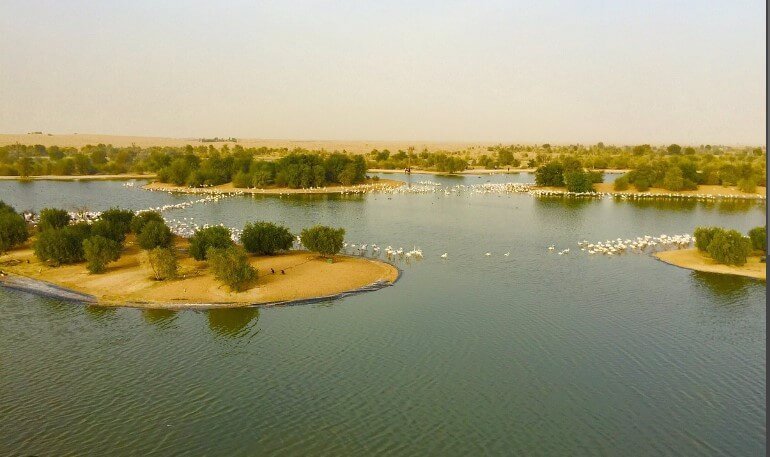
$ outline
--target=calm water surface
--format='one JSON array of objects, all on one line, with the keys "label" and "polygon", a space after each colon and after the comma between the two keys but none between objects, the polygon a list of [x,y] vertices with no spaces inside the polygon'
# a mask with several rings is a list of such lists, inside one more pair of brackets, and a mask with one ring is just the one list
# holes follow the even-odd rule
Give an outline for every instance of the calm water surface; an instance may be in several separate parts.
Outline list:
[{"label": "calm water surface", "polygon": [[[237,197],[169,212],[165,216],[240,227],[250,220],[272,220],[296,230],[315,223],[345,226],[349,242],[423,248],[426,259],[401,266],[405,273],[395,287],[323,304],[257,310],[167,311],[87,307],[0,289],[0,455],[545,455],[764,455],[766,431],[766,286],[759,281],[691,272],[664,264],[644,255],[598,257],[581,254],[576,241],[692,232],[696,225],[719,224],[744,231],[765,221],[765,203],[627,202],[609,200],[537,199],[527,195],[462,195],[410,195]],[[134,209],[197,199],[123,187],[120,182],[0,182],[0,198],[23,210],[49,206],[102,209],[117,205]],[[481,177],[411,176],[412,182],[432,180],[446,185],[533,180],[530,174]],[[573,251],[560,257],[545,249],[550,243]]]}]

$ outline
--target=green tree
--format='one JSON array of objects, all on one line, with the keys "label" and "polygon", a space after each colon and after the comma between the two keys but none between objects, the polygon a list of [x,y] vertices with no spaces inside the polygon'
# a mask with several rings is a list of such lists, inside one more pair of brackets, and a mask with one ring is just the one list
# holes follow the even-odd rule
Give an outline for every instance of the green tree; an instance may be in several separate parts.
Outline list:
[{"label": "green tree", "polygon": [[144,226],[149,222],[153,221],[163,223],[165,224],[165,221],[160,213],[155,211],[144,211],[137,214],[131,219],[130,226],[131,232],[138,235],[142,230]]},{"label": "green tree", "polygon": [[682,147],[677,144],[672,144],[667,147],[668,154],[672,154],[677,155],[681,153],[682,151]]},{"label": "green tree", "polygon": [[748,193],[756,193],[756,182],[751,178],[746,178],[738,180],[737,184],[738,188],[741,192]]},{"label": "green tree", "polygon": [[261,255],[274,255],[276,252],[291,249],[294,238],[288,228],[268,222],[255,222],[244,227],[240,240],[246,250],[252,254]]},{"label": "green tree", "polygon": [[40,212],[38,225],[38,229],[42,231],[62,228],[68,225],[71,219],[70,215],[64,209],[46,208]]},{"label": "green tree", "polygon": [[89,226],[86,224],[78,224],[61,228],[54,228],[42,231],[38,235],[34,245],[34,252],[37,258],[42,261],[49,261],[56,266],[63,264],[67,264],[80,262],[84,260],[83,242],[89,235]]},{"label": "green tree", "polygon": [[0,208],[0,254],[1,254],[26,241],[29,236],[26,222],[23,217],[12,210],[4,210]]},{"label": "green tree", "polygon": [[226,248],[232,246],[234,243],[231,237],[231,232],[229,228],[221,226],[213,226],[197,230],[190,239],[190,253],[195,259],[200,261],[206,259],[208,249],[212,247],[217,248]]},{"label": "green tree", "polygon": [[173,239],[173,235],[169,227],[164,222],[152,221],[148,221],[142,228],[137,237],[137,241],[140,247],[146,250],[153,249],[157,247],[167,247],[171,246]]},{"label": "green tree", "polygon": [[684,180],[682,170],[676,166],[672,166],[666,173],[663,182],[663,187],[668,190],[675,191],[679,191],[683,190],[684,186]]},{"label": "green tree", "polygon": [[698,250],[706,252],[710,243],[717,234],[722,232],[725,230],[720,227],[697,227],[694,232],[695,241],[695,245]]},{"label": "green tree", "polygon": [[588,192],[593,192],[593,185],[589,176],[586,172],[580,171],[571,171],[564,174],[564,180],[567,191],[579,193]]},{"label": "green tree", "polygon": [[172,279],[176,277],[178,273],[178,264],[176,256],[172,248],[155,247],[147,252],[150,265],[153,271],[153,275],[156,280],[161,280]]},{"label": "green tree", "polygon": [[96,274],[104,272],[108,263],[119,259],[121,251],[121,245],[117,242],[99,235],[89,237],[83,241],[83,247],[84,257],[87,262],[86,267],[90,272]]},{"label": "green tree", "polygon": [[613,184],[613,189],[616,191],[624,191],[628,189],[629,187],[629,182],[627,177],[625,176],[621,176],[616,179]]},{"label": "green tree", "polygon": [[739,232],[734,230],[727,230],[716,234],[709,244],[708,249],[708,253],[713,259],[722,264],[739,266],[744,265],[751,250],[751,241]]},{"label": "green tree", "polygon": [[319,253],[323,256],[332,256],[341,250],[344,240],[345,231],[342,227],[337,229],[325,226],[317,225],[309,228],[303,229],[300,236],[302,243],[308,250]]},{"label": "green tree", "polygon": [[564,180],[564,166],[558,162],[551,162],[537,168],[535,172],[535,178],[537,186],[545,186],[562,187],[565,185]]},{"label": "green tree", "polygon": [[209,247],[206,254],[206,258],[215,278],[222,282],[234,291],[242,291],[248,288],[248,285],[257,278],[257,270],[250,265],[245,251],[241,246],[232,245],[224,248]]},{"label": "green tree", "polygon": [[751,241],[752,247],[755,250],[767,251],[767,239],[766,228],[767,227],[763,226],[752,228],[748,233],[749,237]]}]

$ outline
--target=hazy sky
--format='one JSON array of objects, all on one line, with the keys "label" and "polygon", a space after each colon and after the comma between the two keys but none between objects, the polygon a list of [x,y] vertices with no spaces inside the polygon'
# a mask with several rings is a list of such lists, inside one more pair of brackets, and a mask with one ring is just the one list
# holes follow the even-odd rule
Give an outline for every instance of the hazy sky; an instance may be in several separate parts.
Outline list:
[{"label": "hazy sky", "polygon": [[228,136],[259,138],[552,142],[765,144],[765,3],[759,0],[691,1],[343,1],[67,1],[1,0],[0,11],[0,132],[102,133],[183,137]]}]

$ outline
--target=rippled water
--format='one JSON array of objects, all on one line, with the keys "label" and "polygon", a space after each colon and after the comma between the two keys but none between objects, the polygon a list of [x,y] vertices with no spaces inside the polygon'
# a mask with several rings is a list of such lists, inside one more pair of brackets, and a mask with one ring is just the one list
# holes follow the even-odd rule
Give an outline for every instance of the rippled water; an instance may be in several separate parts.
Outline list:
[{"label": "rippled water", "polygon": [[[600,257],[581,254],[576,241],[691,232],[696,225],[717,224],[746,230],[765,221],[765,203],[637,202],[602,200],[537,199],[528,195],[460,194],[267,197],[236,197],[167,213],[168,217],[239,226],[259,218],[284,223],[296,230],[313,223],[344,225],[352,242],[423,248],[426,259],[401,265],[405,273],[395,287],[323,304],[257,310],[163,311],[85,307],[0,289],[0,455],[147,455],[196,454],[219,455],[590,455],[764,455],[766,433],[765,284],[754,280],[697,273],[666,265],[646,255]],[[116,205],[135,209],[195,199],[122,187],[118,182],[60,183],[0,183],[0,198],[18,207],[38,210],[47,205],[101,209]],[[446,178],[414,175],[410,178],[451,184],[533,180],[525,175]],[[545,249],[550,244],[572,248],[570,255],[558,256]]]}]

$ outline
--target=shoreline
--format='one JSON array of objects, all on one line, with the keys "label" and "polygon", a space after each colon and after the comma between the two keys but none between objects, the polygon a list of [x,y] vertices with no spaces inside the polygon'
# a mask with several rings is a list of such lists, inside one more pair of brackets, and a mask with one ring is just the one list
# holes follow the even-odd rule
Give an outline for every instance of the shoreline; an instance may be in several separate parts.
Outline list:
[{"label": "shoreline", "polygon": [[156,174],[123,174],[101,175],[45,175],[31,176],[24,178],[17,176],[0,176],[0,181],[10,181],[14,180],[19,181],[90,181],[113,180],[124,180],[147,179],[151,180],[156,178]]},{"label": "shoreline", "polygon": [[[473,175],[515,174],[526,173],[534,173],[537,168],[511,168],[510,170],[502,169],[477,169],[473,168],[460,171],[453,173],[436,171],[432,170],[413,169],[410,174],[420,174],[429,175],[450,176]],[[366,173],[399,174],[404,174],[404,169],[391,169],[369,168]],[[609,174],[623,174],[631,170],[615,169],[597,169],[592,171],[597,171]]]},{"label": "shoreline", "polygon": [[377,181],[368,179],[365,183],[347,186],[342,185],[336,186],[330,186],[319,188],[301,188],[297,189],[289,188],[236,188],[230,183],[210,187],[194,188],[159,182],[155,181],[142,186],[142,189],[150,191],[159,191],[190,194],[231,194],[235,193],[242,194],[273,195],[308,194],[335,194],[364,193],[377,190],[381,190],[400,187],[406,183],[402,181],[387,179],[381,179]]},{"label": "shoreline", "polygon": [[746,264],[742,266],[738,266],[719,264],[714,260],[698,251],[696,247],[690,249],[663,251],[652,254],[656,259],[664,263],[680,268],[696,271],[718,274],[734,275],[752,278],[757,280],[766,281],[766,264],[759,262],[760,256],[749,256]]},{"label": "shoreline", "polygon": [[697,190],[679,191],[671,191],[659,188],[652,188],[643,192],[633,189],[628,189],[624,191],[614,191],[612,183],[599,183],[594,185],[595,192],[571,193],[564,188],[544,186],[542,187],[532,186],[531,192],[535,192],[539,196],[564,196],[598,198],[609,197],[625,199],[702,199],[706,200],[719,199],[750,200],[766,200],[766,188],[760,186],[755,193],[748,193],[740,192],[736,186],[726,187],[715,185],[700,185]]},{"label": "shoreline", "polygon": [[[394,284],[401,277],[401,270],[394,265],[379,259],[342,255],[335,256],[333,264],[307,251],[291,251],[273,256],[249,256],[249,263],[258,270],[258,278],[243,292],[233,292],[213,277],[206,262],[182,256],[178,257],[179,273],[178,278],[162,281],[155,281],[145,253],[134,244],[126,245],[120,260],[109,264],[104,274],[88,274],[84,263],[51,267],[37,260],[29,246],[9,252],[0,257],[0,270],[7,275],[0,277],[0,286],[69,301],[106,306],[149,308],[213,308],[259,306],[275,306],[333,300],[354,294],[378,290]],[[180,251],[187,249],[187,240],[179,239],[174,247]]]}]

